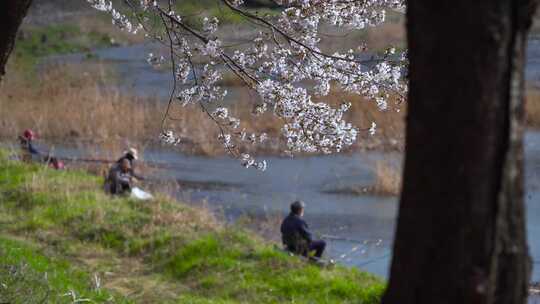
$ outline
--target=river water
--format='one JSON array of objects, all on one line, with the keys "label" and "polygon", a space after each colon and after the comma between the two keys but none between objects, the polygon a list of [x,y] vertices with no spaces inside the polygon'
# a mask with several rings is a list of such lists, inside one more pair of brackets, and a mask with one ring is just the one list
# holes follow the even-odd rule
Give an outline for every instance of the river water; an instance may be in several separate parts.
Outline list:
[{"label": "river water", "polygon": [[[203,202],[233,220],[244,214],[260,217],[285,216],[291,201],[302,198],[307,204],[306,217],[313,231],[327,239],[329,256],[347,265],[357,267],[387,278],[390,263],[391,247],[397,212],[397,198],[366,195],[360,196],[327,193],[331,190],[347,185],[371,185],[374,179],[373,168],[376,161],[382,158],[398,163],[402,160],[400,154],[384,154],[377,152],[365,152],[348,155],[339,155],[289,158],[265,157],[269,165],[267,172],[241,168],[237,161],[226,158],[209,158],[185,155],[170,149],[160,148],[149,148],[144,151],[145,160],[166,164],[168,168],[162,168],[153,173],[155,178],[179,181],[182,186],[175,194],[182,199],[187,198],[196,204]],[[120,81],[120,88],[135,95],[168,97],[171,76],[165,71],[155,70],[145,62],[148,51],[158,52],[155,45],[145,44],[126,47],[120,47],[95,51],[97,57],[115,69]],[[540,262],[540,132],[528,131],[525,140],[526,164],[526,186],[527,226],[530,250],[533,260]],[[529,45],[526,75],[529,85],[540,86],[540,40],[531,40]],[[79,62],[86,57],[82,54],[50,58],[51,62]],[[540,281],[540,264],[535,263],[532,275],[533,281]],[[58,154],[71,156],[81,152],[71,149],[57,149]]]},{"label": "river water", "polygon": [[[92,51],[90,58],[87,53],[83,54],[75,54],[55,56],[48,57],[48,63],[77,63],[83,61],[89,64],[98,64],[105,63],[114,70],[119,82],[113,85],[128,93],[139,96],[147,96],[163,98],[168,98],[172,84],[170,71],[166,69],[156,69],[148,64],[145,60],[149,53],[168,55],[162,47],[154,43],[144,43],[135,45],[101,49]],[[527,53],[526,70],[525,72],[528,85],[540,88],[540,38],[529,39]],[[229,89],[229,96],[226,97],[226,102],[236,99],[236,89]]]},{"label": "river water", "polygon": [[[169,148],[149,148],[144,151],[144,159],[158,165],[159,169],[152,171],[151,179],[165,181],[177,181],[181,186],[173,191],[177,197],[195,204],[204,204],[218,211],[232,221],[244,215],[259,218],[280,218],[287,214],[290,202],[301,198],[307,205],[305,217],[314,232],[328,241],[328,255],[349,266],[355,266],[383,277],[388,275],[391,247],[397,212],[397,198],[384,196],[337,194],[330,191],[349,185],[371,185],[374,181],[373,167],[377,160],[401,162],[401,155],[394,153],[366,152],[343,155],[300,157],[292,158],[264,157],[268,162],[269,166],[266,172],[242,168],[238,161],[226,157],[210,158],[185,155]],[[527,208],[529,244],[533,260],[540,262],[540,132],[528,131],[525,140],[526,164],[526,202]],[[77,148],[56,147],[55,153],[60,156],[84,156]],[[540,268],[535,264],[532,278],[536,281],[540,280]],[[274,232],[278,234],[277,225]]]}]

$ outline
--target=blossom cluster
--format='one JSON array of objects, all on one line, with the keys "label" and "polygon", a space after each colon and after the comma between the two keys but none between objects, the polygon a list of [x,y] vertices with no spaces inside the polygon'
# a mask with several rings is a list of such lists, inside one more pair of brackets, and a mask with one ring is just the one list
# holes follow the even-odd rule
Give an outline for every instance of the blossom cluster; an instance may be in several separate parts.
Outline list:
[{"label": "blossom cluster", "polygon": [[[129,18],[118,10],[114,9],[111,1],[101,0],[87,0],[94,8],[100,11],[106,12],[110,14],[112,18],[112,23],[119,28],[128,32],[135,34],[144,27],[140,24],[134,26]],[[141,1],[141,6],[144,2],[146,1]]]},{"label": "blossom cluster", "polygon": [[181,140],[178,136],[176,136],[172,130],[164,130],[160,135],[160,139],[165,143],[171,145],[176,145],[180,144]]},{"label": "blossom cluster", "polygon": [[344,113],[348,110],[350,104],[343,104],[339,109],[334,109],[324,103],[316,103],[311,101],[311,97],[305,88],[297,87],[290,84],[277,83],[272,80],[266,80],[257,87],[257,91],[261,94],[262,100],[273,108],[275,114],[286,119],[288,121],[283,128],[283,132],[287,140],[288,149],[292,152],[314,152],[321,151],[325,153],[330,153],[334,151],[339,152],[343,147],[351,145],[356,140],[357,130],[350,123],[346,123],[342,118]]},{"label": "blossom cluster", "polygon": [[[326,21],[336,26],[345,26],[360,29],[370,26],[376,26],[384,22],[386,9],[403,9],[405,0],[368,0],[364,1],[350,0],[297,0],[289,2],[290,8],[286,11],[288,16],[293,16],[292,20],[299,19],[308,19],[312,22],[318,22],[320,19]],[[316,24],[308,23],[311,28],[316,27]]]},{"label": "blossom cluster", "polygon": [[[256,160],[250,155],[238,150],[236,142],[245,141],[256,144],[266,140],[266,134],[249,133],[242,128],[240,120],[232,116],[222,102],[227,93],[219,84],[225,70],[237,76],[258,98],[254,103],[254,120],[259,115],[269,112],[283,120],[282,133],[286,141],[288,152],[318,152],[329,153],[341,151],[354,143],[360,131],[375,135],[376,124],[372,121],[369,129],[359,129],[344,120],[344,114],[351,105],[345,102],[336,109],[322,101],[333,88],[361,95],[374,101],[382,111],[387,110],[390,95],[404,96],[408,86],[404,78],[406,67],[406,53],[397,51],[390,47],[382,54],[365,59],[364,47],[336,52],[329,54],[320,49],[320,29],[323,24],[355,30],[376,26],[384,22],[387,9],[403,10],[405,0],[275,0],[283,6],[278,16],[260,16],[242,8],[243,0],[217,0],[223,7],[245,17],[259,27],[258,33],[246,46],[234,48],[227,47],[220,31],[220,20],[215,16],[200,16],[200,27],[194,27],[183,19],[183,11],[173,11],[176,0],[170,0],[167,5],[158,1],[140,0],[125,0],[131,10],[131,20],[113,8],[111,3],[103,0],[87,0],[95,8],[109,13],[117,26],[133,33],[143,27],[147,36],[167,46],[169,50],[174,82],[172,99],[182,106],[198,106],[217,124],[221,131],[218,139],[227,151],[239,159],[244,166],[266,169],[266,162]],[[166,143],[179,143],[172,133],[164,132],[161,137]],[[149,54],[148,62],[153,65],[162,64],[166,59]],[[155,20],[161,20],[159,26],[155,26]]]}]

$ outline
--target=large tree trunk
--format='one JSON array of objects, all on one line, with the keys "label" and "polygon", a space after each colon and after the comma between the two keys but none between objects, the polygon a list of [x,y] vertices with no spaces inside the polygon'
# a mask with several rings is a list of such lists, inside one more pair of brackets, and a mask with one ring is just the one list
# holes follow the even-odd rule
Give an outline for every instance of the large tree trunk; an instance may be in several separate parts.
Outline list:
[{"label": "large tree trunk", "polygon": [[5,74],[5,67],[14,45],[17,31],[21,23],[27,12],[32,0],[0,0],[0,18],[1,22],[0,39],[0,82]]},{"label": "large tree trunk", "polygon": [[383,300],[384,304],[441,304],[492,303],[519,304],[526,302],[530,263],[526,241],[522,167],[523,163],[522,139],[523,131],[523,72],[527,34],[536,3],[530,0],[456,0],[452,1],[412,0],[408,2],[407,23],[410,64],[410,85],[404,177],[389,285]]}]

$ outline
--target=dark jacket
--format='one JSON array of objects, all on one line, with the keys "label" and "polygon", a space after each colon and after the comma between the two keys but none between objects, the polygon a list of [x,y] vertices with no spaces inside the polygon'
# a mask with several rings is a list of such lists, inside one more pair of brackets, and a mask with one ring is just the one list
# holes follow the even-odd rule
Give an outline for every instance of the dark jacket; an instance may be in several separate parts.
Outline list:
[{"label": "dark jacket", "polygon": [[129,154],[127,154],[118,159],[115,165],[116,166],[120,166],[120,165],[124,159],[127,159],[130,163],[130,172],[133,177],[139,180],[144,180],[144,177],[135,173],[135,159]]},{"label": "dark jacket", "polygon": [[110,170],[104,185],[106,193],[115,194],[120,194],[129,193],[131,190],[131,179],[132,177],[130,172],[125,173],[121,170],[119,166],[113,166]]},{"label": "dark jacket", "polygon": [[283,244],[287,246],[291,251],[299,252],[305,250],[298,247],[304,247],[305,245],[309,245],[312,241],[312,235],[306,222],[299,216],[295,214],[290,213],[283,221],[280,228],[282,236],[282,240]]},{"label": "dark jacket", "polygon": [[20,136],[19,139],[21,147],[23,150],[31,154],[32,155],[40,155],[41,153],[37,150],[33,144],[32,140]]}]

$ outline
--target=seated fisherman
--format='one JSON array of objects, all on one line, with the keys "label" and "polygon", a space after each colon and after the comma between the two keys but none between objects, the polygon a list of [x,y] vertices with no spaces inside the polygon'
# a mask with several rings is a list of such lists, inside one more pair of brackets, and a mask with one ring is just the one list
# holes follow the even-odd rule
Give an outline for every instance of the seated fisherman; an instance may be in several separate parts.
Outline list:
[{"label": "seated fisherman", "polygon": [[18,137],[23,154],[22,159],[24,161],[35,161],[47,163],[51,168],[59,170],[64,169],[64,163],[56,157],[52,156],[46,152],[39,151],[35,146],[33,142],[36,137],[35,133],[31,129],[26,129],[23,133],[23,135]]},{"label": "seated fisherman", "polygon": [[130,165],[129,160],[123,159],[119,165],[114,165],[110,168],[108,176],[105,182],[105,191],[109,193],[114,195],[118,195],[127,194],[131,192],[131,184],[132,180],[131,169]]},{"label": "seated fisherman", "polygon": [[134,148],[130,148],[126,151],[124,151],[124,155],[115,163],[118,165],[120,165],[122,161],[126,159],[129,161],[130,167],[130,172],[132,176],[139,180],[143,180],[145,179],[141,176],[135,173],[135,160],[138,160],[138,151]]},{"label": "seated fisherman", "polygon": [[31,130],[30,129],[26,129],[23,133],[23,135],[18,137],[23,154],[22,160],[26,161],[30,161],[34,159],[37,160],[41,158],[42,157],[42,153],[34,146],[33,141],[36,137],[35,133]]},{"label": "seated fisherman", "polygon": [[304,213],[305,205],[302,201],[296,201],[291,204],[290,208],[291,212],[283,221],[281,225],[282,241],[288,250],[294,253],[300,254],[307,257],[310,252],[315,251],[315,257],[320,259],[327,244],[322,240],[313,240],[311,232],[310,232],[307,224],[302,218]]}]

